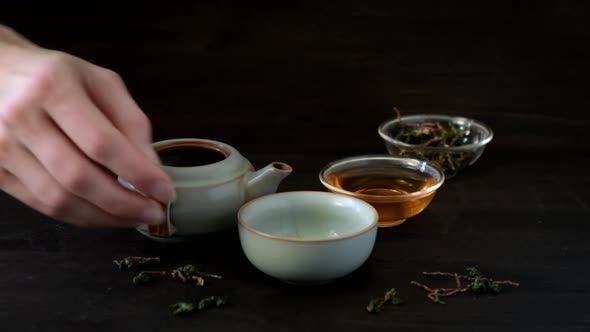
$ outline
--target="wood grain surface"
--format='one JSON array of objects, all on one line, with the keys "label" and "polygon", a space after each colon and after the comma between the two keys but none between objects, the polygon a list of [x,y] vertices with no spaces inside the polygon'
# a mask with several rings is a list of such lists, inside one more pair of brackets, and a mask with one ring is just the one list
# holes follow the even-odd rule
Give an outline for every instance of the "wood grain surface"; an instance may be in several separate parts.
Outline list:
[{"label": "wood grain surface", "polygon": [[[132,6],[113,3],[35,6],[27,1],[0,8],[0,22],[10,25],[42,46],[62,50],[120,72],[138,103],[153,122],[155,139],[194,137],[216,139],[233,145],[259,169],[274,160],[289,163],[295,170],[279,187],[279,191],[322,190],[317,172],[329,161],[352,155],[387,152],[377,133],[378,124],[393,117],[393,105],[407,113],[448,113],[478,118],[491,126],[496,136],[478,163],[445,183],[427,210],[399,227],[380,228],[374,251],[365,265],[348,277],[320,287],[295,287],[280,283],[256,270],[243,255],[236,230],[208,236],[189,244],[165,245],[152,242],[134,230],[80,229],[46,218],[4,194],[0,198],[0,322],[4,331],[176,331],[231,330],[240,331],[401,330],[504,331],[590,331],[590,253],[589,126],[590,22],[583,1],[495,2],[449,2],[441,1],[309,2],[164,2]],[[421,290],[410,287],[410,280],[424,281],[421,271],[460,271],[473,264],[494,278],[518,280],[522,285],[495,296],[462,295],[450,298],[445,306],[430,303]],[[166,280],[144,289],[131,284],[131,274],[118,271],[111,261],[129,255],[159,256],[168,269],[188,262],[202,264],[226,277],[200,289]],[[182,318],[172,316],[169,304],[215,294],[229,295],[230,306]],[[407,302],[374,315],[365,311],[366,302],[394,286]]]}]

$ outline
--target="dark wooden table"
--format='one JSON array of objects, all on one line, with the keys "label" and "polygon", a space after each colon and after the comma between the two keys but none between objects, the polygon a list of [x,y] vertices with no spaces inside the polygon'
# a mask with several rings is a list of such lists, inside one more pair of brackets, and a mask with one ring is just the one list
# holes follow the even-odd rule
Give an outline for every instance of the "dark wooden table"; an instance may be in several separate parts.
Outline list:
[{"label": "dark wooden table", "polygon": [[[236,231],[208,236],[191,244],[163,245],[148,240],[134,230],[92,230],[76,228],[42,216],[4,194],[0,199],[0,321],[3,331],[143,331],[264,330],[283,331],[392,329],[474,331],[532,330],[537,331],[590,331],[590,190],[588,130],[590,55],[590,26],[581,1],[539,2],[484,5],[435,2],[382,1],[371,4],[281,4],[261,2],[237,4],[144,4],[138,9],[110,3],[73,5],[71,14],[63,11],[67,6],[33,7],[30,3],[3,5],[0,21],[9,24],[43,46],[64,50],[121,73],[136,99],[153,122],[155,138],[194,137],[217,139],[236,146],[257,168],[276,160],[291,164],[295,172],[281,184],[279,191],[323,190],[316,175],[322,166],[338,157],[386,151],[375,130],[380,122],[392,117],[394,104],[405,113],[448,113],[475,117],[489,124],[497,135],[478,163],[445,183],[428,210],[399,227],[380,229],[374,251],[365,265],[350,276],[321,287],[293,287],[271,279],[254,268],[243,256]],[[424,281],[421,271],[460,271],[473,264],[494,278],[518,280],[522,285],[494,296],[461,295],[449,298],[446,305],[431,304],[422,290],[410,287],[410,280]],[[117,271],[111,261],[129,255],[159,255],[167,268],[190,262],[202,264],[226,277],[198,289],[167,280],[144,289],[131,284],[131,274]],[[172,316],[169,304],[215,294],[229,295],[231,306],[181,318]],[[392,287],[397,288],[406,302],[401,306],[390,306],[376,316],[365,311],[367,301]]]}]

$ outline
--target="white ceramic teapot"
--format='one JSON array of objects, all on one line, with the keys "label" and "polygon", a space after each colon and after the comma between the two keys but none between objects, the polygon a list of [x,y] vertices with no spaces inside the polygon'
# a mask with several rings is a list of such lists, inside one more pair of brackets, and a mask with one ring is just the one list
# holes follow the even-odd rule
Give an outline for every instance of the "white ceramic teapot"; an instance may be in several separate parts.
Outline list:
[{"label": "white ceramic teapot", "polygon": [[[292,168],[283,162],[273,162],[256,172],[250,162],[230,145],[213,140],[193,138],[182,138],[156,142],[153,145],[161,160],[161,167],[173,180],[177,197],[166,206],[167,222],[160,226],[144,226],[137,228],[141,233],[155,240],[170,241],[181,241],[192,235],[211,233],[237,227],[237,212],[243,204],[251,199],[276,192],[281,181],[292,172]],[[135,191],[133,186],[122,179],[118,180],[126,187]]]}]

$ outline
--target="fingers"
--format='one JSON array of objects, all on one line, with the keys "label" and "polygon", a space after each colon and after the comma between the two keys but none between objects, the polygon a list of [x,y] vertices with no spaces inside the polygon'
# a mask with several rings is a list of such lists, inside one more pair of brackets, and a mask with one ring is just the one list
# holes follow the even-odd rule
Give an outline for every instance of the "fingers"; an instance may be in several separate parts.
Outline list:
[{"label": "fingers", "polygon": [[144,224],[136,219],[128,219],[114,216],[79,198],[63,189],[58,182],[45,172],[32,155],[17,145],[2,139],[0,178],[0,188],[28,206],[48,216],[73,224],[85,227],[131,227]]},{"label": "fingers", "polygon": [[[90,88],[82,83],[83,72],[93,67],[78,59],[56,52],[13,51],[9,56],[0,56],[0,62],[7,62],[0,74],[3,83],[0,87],[0,163],[9,171],[2,174],[6,191],[38,210],[58,219],[85,226],[127,226],[141,224],[155,225],[164,222],[164,214],[161,205],[137,193],[124,188],[112,173],[121,177],[132,184],[140,191],[162,202],[167,202],[173,195],[173,184],[144,146],[152,140],[149,123],[127,94],[122,84],[118,88],[101,93],[98,85],[92,85],[92,93],[87,92]],[[115,86],[103,78],[105,86]],[[114,97],[111,101],[108,97],[109,93]],[[99,107],[92,99],[98,100]]]},{"label": "fingers", "polygon": [[73,85],[68,87],[69,95],[48,106],[48,113],[57,125],[84,154],[97,163],[105,167],[115,174],[120,176],[144,193],[163,203],[167,203],[172,198],[173,192],[172,182],[159,166],[146,156],[136,145],[131,143],[121,132],[116,129],[108,119],[92,102],[86,93],[78,86]]},{"label": "fingers", "polygon": [[0,169],[0,189],[7,193],[18,200],[22,202],[28,206],[40,212],[44,213],[48,210],[40,200],[34,195],[13,175],[4,169]]},{"label": "fingers", "polygon": [[18,178],[7,171],[0,169],[0,189],[29,207],[41,213],[54,218],[77,226],[94,228],[107,227],[119,228],[140,225],[131,220],[116,217],[109,215],[87,203],[70,201],[69,205],[58,208],[42,201],[27,188]]},{"label": "fingers", "polygon": [[[4,154],[10,156],[10,163],[4,166],[20,179],[37,198],[51,207],[51,215],[65,216],[72,212],[67,208],[79,206],[78,209],[89,209],[95,214],[120,218],[124,221],[128,219],[127,226],[142,223],[154,225],[164,222],[164,215],[162,207],[154,202],[122,187],[113,176],[108,175],[84,157],[47,117],[39,116],[31,116],[26,121],[21,121],[21,125],[25,125],[26,130],[17,129],[20,138],[31,152],[13,145],[3,148],[8,151]],[[97,210],[105,211],[99,214]]]},{"label": "fingers", "polygon": [[160,163],[159,159],[152,146],[152,134],[150,121],[131,97],[121,77],[115,72],[91,64],[87,64],[88,69],[82,72],[82,78],[88,94],[90,98],[112,123],[115,127],[152,160],[156,164]]},{"label": "fingers", "polygon": [[0,41],[21,47],[31,47],[36,46],[32,42],[11,28],[0,24]]}]

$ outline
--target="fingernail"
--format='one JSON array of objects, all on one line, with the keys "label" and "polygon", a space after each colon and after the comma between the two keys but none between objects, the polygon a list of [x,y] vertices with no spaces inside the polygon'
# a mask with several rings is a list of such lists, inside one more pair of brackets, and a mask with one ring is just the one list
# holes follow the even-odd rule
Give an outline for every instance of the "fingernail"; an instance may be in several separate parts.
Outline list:
[{"label": "fingernail", "polygon": [[163,181],[159,181],[152,187],[151,196],[155,199],[162,203],[167,204],[174,196],[175,195],[173,186],[171,186],[169,182]]},{"label": "fingernail", "polygon": [[162,224],[166,221],[164,211],[160,208],[156,206],[148,206],[144,211],[143,218],[145,223],[149,225],[158,225]]}]

